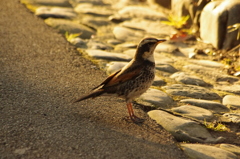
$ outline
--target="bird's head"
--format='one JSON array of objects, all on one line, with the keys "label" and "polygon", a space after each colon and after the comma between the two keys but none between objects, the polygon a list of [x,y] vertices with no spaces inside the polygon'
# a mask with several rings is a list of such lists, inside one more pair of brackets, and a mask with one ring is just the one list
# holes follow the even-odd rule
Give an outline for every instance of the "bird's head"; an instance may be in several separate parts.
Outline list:
[{"label": "bird's head", "polygon": [[142,40],[139,44],[137,48],[137,50],[135,55],[135,59],[138,60],[148,60],[152,62],[154,62],[154,58],[153,54],[155,49],[158,44],[163,42],[167,40],[163,39],[149,38],[148,38],[146,38]]}]

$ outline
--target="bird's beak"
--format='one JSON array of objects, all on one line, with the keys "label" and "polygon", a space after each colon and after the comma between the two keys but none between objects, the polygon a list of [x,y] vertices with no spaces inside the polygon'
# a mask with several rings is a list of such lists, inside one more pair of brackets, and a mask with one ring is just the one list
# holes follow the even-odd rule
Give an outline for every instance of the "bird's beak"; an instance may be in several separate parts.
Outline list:
[{"label": "bird's beak", "polygon": [[158,39],[158,43],[157,41],[158,44],[164,42],[168,40],[165,39]]}]

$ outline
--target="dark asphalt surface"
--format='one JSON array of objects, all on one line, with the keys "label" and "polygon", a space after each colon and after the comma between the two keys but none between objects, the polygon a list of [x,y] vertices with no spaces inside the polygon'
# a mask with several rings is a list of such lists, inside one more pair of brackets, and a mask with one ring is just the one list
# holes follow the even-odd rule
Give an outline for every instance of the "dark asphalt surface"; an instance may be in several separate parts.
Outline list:
[{"label": "dark asphalt surface", "polygon": [[106,76],[104,72],[100,70],[91,62],[82,57],[77,52],[74,47],[70,46],[63,37],[54,30],[46,25],[43,20],[35,16],[31,13],[17,0],[1,0],[0,3],[0,117],[0,158],[99,158],[117,158],[176,159],[185,158],[184,154],[178,147],[172,136],[153,121],[149,119],[145,112],[139,109],[135,109],[136,114],[142,118],[146,119],[144,123],[139,125],[125,121],[123,118],[128,115],[124,100],[106,97],[97,98],[93,100],[88,100],[75,104],[71,104],[72,100],[87,92],[93,87],[100,83]]}]

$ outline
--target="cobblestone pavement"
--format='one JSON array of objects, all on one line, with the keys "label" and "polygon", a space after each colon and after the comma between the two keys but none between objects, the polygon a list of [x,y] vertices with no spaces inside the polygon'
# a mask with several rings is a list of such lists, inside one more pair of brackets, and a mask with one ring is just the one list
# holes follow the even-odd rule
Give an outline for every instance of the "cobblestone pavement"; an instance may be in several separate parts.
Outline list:
[{"label": "cobblestone pavement", "polygon": [[169,159],[186,158],[184,154],[177,145],[176,140],[165,130],[149,118],[146,113],[139,109],[135,110],[137,114],[146,120],[142,125],[138,125],[122,120],[127,114],[124,101],[118,99],[104,98],[98,98],[93,101],[85,101],[78,105],[71,105],[72,99],[87,91],[92,87],[98,84],[100,80],[105,78],[106,74],[90,61],[84,58],[59,34],[53,29],[44,24],[43,20],[35,16],[16,0],[1,0],[0,11],[0,63],[1,67],[0,84],[0,158],[113,158],[164,158]]}]

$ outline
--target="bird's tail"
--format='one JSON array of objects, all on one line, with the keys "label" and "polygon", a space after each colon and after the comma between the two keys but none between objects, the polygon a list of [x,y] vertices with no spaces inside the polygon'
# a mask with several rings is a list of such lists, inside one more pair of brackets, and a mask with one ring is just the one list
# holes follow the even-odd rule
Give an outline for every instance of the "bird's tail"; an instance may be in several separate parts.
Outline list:
[{"label": "bird's tail", "polygon": [[83,96],[73,102],[74,103],[79,102],[86,99],[90,98],[94,98],[99,96],[103,94],[104,92],[104,90],[103,89],[99,89],[99,90],[94,91],[91,93]]}]

